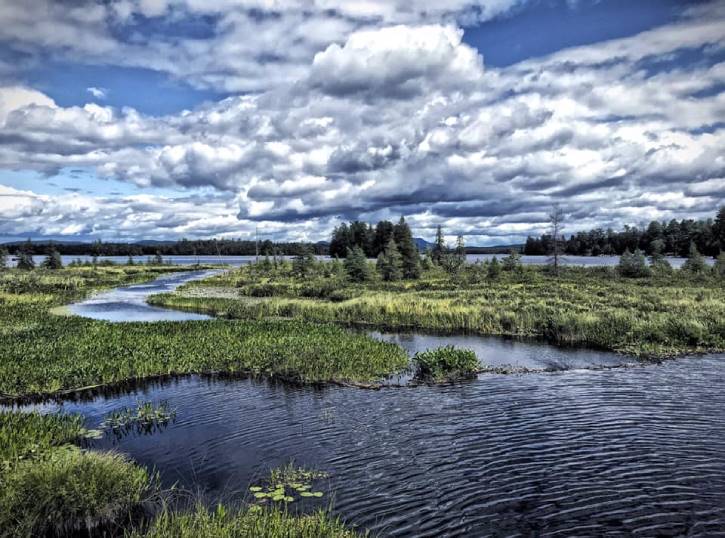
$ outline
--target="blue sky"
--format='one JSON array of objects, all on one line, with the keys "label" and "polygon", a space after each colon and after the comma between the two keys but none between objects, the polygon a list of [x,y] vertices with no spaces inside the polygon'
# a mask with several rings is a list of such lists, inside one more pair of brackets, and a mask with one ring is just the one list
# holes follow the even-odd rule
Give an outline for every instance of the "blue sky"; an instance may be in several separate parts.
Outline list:
[{"label": "blue sky", "polygon": [[429,238],[437,224],[445,224],[450,237],[462,232],[473,245],[518,241],[545,228],[547,207],[559,202],[570,217],[569,230],[643,223],[651,219],[711,216],[724,200],[725,3],[720,1],[622,0],[402,0],[286,2],[270,12],[259,0],[237,0],[215,6],[198,0],[120,0],[111,4],[86,0],[67,5],[49,0],[11,1],[0,13],[0,238],[32,236],[62,239],[171,239],[181,237],[247,237],[260,225],[270,238],[323,240],[340,220],[408,217],[417,235]]}]

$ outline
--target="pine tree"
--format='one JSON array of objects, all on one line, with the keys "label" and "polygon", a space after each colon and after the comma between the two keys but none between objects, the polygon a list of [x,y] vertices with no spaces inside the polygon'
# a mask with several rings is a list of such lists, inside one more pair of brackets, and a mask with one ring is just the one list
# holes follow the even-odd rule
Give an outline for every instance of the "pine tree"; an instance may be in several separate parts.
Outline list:
[{"label": "pine tree", "polygon": [[617,269],[620,275],[624,277],[632,278],[647,277],[650,273],[643,252],[638,249],[632,253],[628,250],[625,251],[620,258]]},{"label": "pine tree", "polygon": [[440,264],[442,258],[445,253],[446,249],[445,241],[442,226],[438,225],[437,227],[435,241],[433,246],[431,250],[431,258],[434,263]]},{"label": "pine tree", "polygon": [[506,271],[520,271],[522,268],[521,257],[519,253],[515,250],[511,250],[507,257],[503,258],[502,263],[503,269]]},{"label": "pine tree", "polygon": [[682,267],[683,270],[688,272],[697,274],[706,272],[708,270],[708,266],[703,256],[699,252],[693,241],[690,245],[688,258]]},{"label": "pine tree", "polygon": [[1,250],[0,248],[0,269],[3,269],[7,267],[8,252],[6,249],[2,248]]},{"label": "pine tree", "polygon": [[721,206],[719,210],[716,217],[712,227],[714,241],[719,244],[719,248],[721,252],[725,252],[725,206]]},{"label": "pine tree", "polygon": [[397,248],[400,254],[402,261],[402,277],[408,279],[418,279],[421,275],[420,255],[413,239],[411,230],[402,216],[394,229],[394,239],[397,244]]},{"label": "pine tree", "polygon": [[346,273],[351,280],[355,282],[363,282],[370,279],[370,271],[365,254],[361,247],[357,246],[351,249],[348,249],[344,264]]},{"label": "pine tree", "polygon": [[377,269],[381,277],[385,281],[395,281],[400,279],[403,274],[403,261],[395,242],[391,237],[383,252],[379,254],[377,261]]},{"label": "pine tree", "polygon": [[35,268],[35,263],[32,257],[28,252],[24,251],[20,251],[17,255],[18,255],[17,268],[24,270],[31,270]]},{"label": "pine tree", "polygon": [[494,256],[488,266],[487,271],[487,275],[489,279],[493,280],[497,279],[501,271],[501,267],[496,256]]},{"label": "pine tree", "polygon": [[63,266],[61,256],[57,250],[53,249],[45,258],[42,263],[42,267],[48,269],[54,270],[61,269]]}]

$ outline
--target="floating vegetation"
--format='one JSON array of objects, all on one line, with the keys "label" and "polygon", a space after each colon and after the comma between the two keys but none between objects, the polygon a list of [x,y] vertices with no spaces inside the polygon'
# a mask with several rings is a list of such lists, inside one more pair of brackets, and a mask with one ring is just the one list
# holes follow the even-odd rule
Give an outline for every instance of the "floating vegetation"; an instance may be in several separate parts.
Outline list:
[{"label": "floating vegetation", "polygon": [[327,473],[320,471],[297,467],[291,463],[283,467],[273,469],[266,484],[262,486],[251,486],[249,489],[255,499],[259,502],[264,503],[268,501],[287,503],[292,502],[300,498],[321,498],[324,494],[320,491],[313,491],[312,486],[314,481],[329,477]]},{"label": "floating vegetation", "polygon": [[474,352],[466,349],[459,349],[450,345],[443,347],[416,353],[413,359],[416,368],[415,377],[424,380],[431,380],[436,382],[449,381],[473,377],[482,368]]},{"label": "floating vegetation", "polygon": [[125,407],[108,413],[104,419],[103,426],[110,429],[115,433],[127,433],[134,430],[140,433],[152,433],[161,429],[176,418],[176,410],[169,407],[166,401],[161,402],[156,405],[150,401],[138,401],[135,407]]}]

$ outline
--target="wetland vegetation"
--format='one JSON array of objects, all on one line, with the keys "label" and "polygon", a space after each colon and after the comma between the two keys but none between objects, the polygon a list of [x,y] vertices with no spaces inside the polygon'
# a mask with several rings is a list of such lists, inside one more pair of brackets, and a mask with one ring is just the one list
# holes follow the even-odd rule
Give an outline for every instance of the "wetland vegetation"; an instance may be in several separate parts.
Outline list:
[{"label": "wetland vegetation", "polygon": [[[224,318],[254,320],[291,319],[348,325],[361,325],[394,330],[406,329],[540,338],[555,344],[611,350],[644,358],[658,358],[694,352],[722,351],[725,347],[725,289],[721,274],[725,261],[720,259],[712,269],[701,264],[692,264],[697,270],[675,270],[663,264],[637,272],[633,277],[621,267],[560,268],[558,277],[545,266],[522,266],[514,254],[500,262],[448,264],[423,259],[421,278],[385,281],[370,262],[364,272],[368,277],[360,279],[361,270],[349,262],[284,261],[268,260],[205,280],[186,284],[173,293],[152,296],[151,304],[212,314]],[[632,262],[636,270],[640,258]]]}]

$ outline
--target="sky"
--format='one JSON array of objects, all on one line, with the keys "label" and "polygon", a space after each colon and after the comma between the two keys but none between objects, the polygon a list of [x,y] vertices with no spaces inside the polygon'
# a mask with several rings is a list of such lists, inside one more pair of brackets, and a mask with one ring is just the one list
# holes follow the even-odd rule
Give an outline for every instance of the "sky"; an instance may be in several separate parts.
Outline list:
[{"label": "sky", "polygon": [[0,4],[0,240],[32,238],[120,241],[208,238],[253,238],[324,241],[341,221],[407,218],[416,236],[431,240],[441,224],[449,240],[462,233],[469,245],[511,244],[545,231],[551,205],[558,204],[565,212],[565,232],[645,224],[653,219],[710,218],[725,201],[725,0],[216,0],[3,0]]}]

